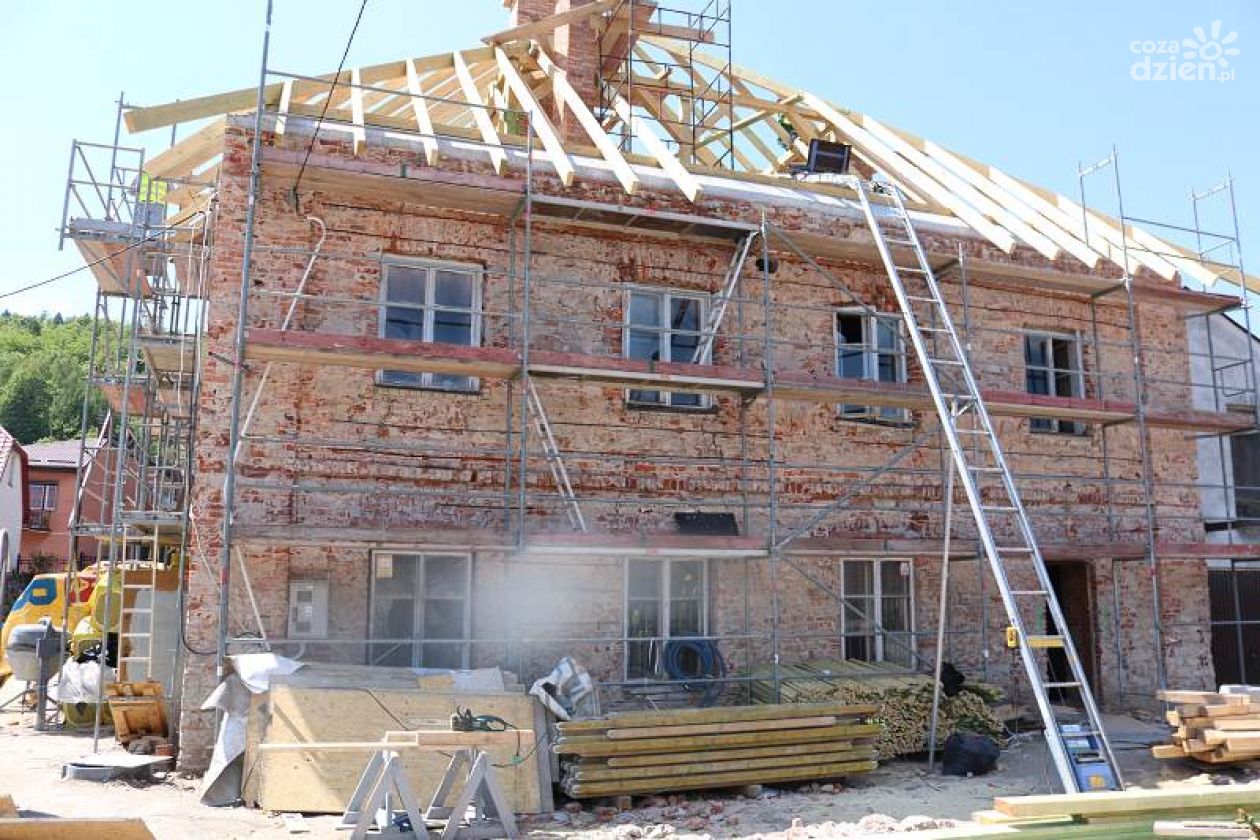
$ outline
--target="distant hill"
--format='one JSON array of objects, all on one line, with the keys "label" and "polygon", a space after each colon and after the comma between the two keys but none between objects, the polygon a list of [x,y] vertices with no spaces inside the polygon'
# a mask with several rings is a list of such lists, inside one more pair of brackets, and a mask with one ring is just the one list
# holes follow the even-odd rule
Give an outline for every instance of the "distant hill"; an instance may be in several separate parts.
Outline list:
[{"label": "distant hill", "polygon": [[[17,315],[6,312],[0,313],[0,423],[23,444],[46,439],[69,439],[79,436],[92,336],[92,319],[86,315],[65,320],[59,315],[34,317]],[[98,394],[93,397],[89,413],[90,424],[97,427],[103,420],[106,408],[103,398]]]}]

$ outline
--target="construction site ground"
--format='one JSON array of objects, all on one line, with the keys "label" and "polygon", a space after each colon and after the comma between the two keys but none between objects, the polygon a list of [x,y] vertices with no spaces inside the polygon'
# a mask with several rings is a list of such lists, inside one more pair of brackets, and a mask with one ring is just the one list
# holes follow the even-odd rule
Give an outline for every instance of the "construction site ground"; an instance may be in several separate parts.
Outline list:
[{"label": "construction site ground", "polygon": [[[629,840],[674,837],[769,837],[797,840],[963,825],[974,811],[991,808],[994,796],[1052,792],[1053,767],[1038,735],[1016,737],[994,772],[983,777],[957,778],[928,772],[924,761],[897,760],[843,783],[764,787],[758,796],[752,791],[634,798],[632,810],[618,811],[610,801],[559,804],[555,813],[522,819],[525,836]],[[61,779],[63,765],[92,751],[92,734],[36,733],[31,713],[0,711],[0,792],[11,795],[23,816],[142,817],[156,837],[195,840],[203,838],[334,836],[336,815],[302,817],[302,835],[294,835],[281,815],[240,807],[212,808],[198,803],[198,779],[158,772],[151,783],[125,782],[99,783]],[[1260,777],[1260,767],[1241,766],[1208,774],[1189,762],[1154,760],[1147,745],[1165,738],[1167,727],[1122,716],[1106,717],[1128,783],[1144,787],[1168,784],[1204,785],[1247,781]],[[101,741],[101,749],[118,749],[107,730]],[[12,695],[14,686],[5,686],[0,701]]]}]

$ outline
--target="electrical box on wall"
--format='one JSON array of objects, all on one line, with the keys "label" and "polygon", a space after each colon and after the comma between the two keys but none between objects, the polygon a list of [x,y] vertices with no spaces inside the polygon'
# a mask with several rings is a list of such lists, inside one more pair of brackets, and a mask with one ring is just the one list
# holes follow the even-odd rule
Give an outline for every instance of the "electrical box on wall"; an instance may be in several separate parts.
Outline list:
[{"label": "electrical box on wall", "polygon": [[289,583],[289,614],[288,637],[292,639],[315,638],[326,638],[328,629],[328,617],[329,585],[327,580],[294,580]]}]

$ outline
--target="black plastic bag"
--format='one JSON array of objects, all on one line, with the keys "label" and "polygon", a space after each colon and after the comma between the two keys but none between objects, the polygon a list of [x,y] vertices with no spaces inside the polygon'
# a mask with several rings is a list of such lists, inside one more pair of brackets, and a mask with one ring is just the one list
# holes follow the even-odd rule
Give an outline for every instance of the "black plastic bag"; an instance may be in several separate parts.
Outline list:
[{"label": "black plastic bag", "polygon": [[1000,752],[998,745],[989,737],[971,732],[956,732],[945,741],[942,765],[942,772],[947,775],[966,776],[987,774],[995,768]]}]

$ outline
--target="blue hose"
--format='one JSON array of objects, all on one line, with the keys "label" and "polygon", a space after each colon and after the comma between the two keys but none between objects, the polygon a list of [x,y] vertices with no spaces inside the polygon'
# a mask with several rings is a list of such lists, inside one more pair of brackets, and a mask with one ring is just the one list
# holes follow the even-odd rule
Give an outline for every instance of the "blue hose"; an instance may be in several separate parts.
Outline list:
[{"label": "blue hose", "polygon": [[[722,681],[727,676],[727,665],[713,641],[702,639],[671,639],[666,643],[663,653],[663,666],[668,678],[682,683],[685,690],[694,690],[686,681],[702,679],[713,680],[704,684],[699,706],[706,707],[713,705],[726,687]],[[696,667],[689,669],[684,665],[684,655],[693,653],[697,662]]]}]

